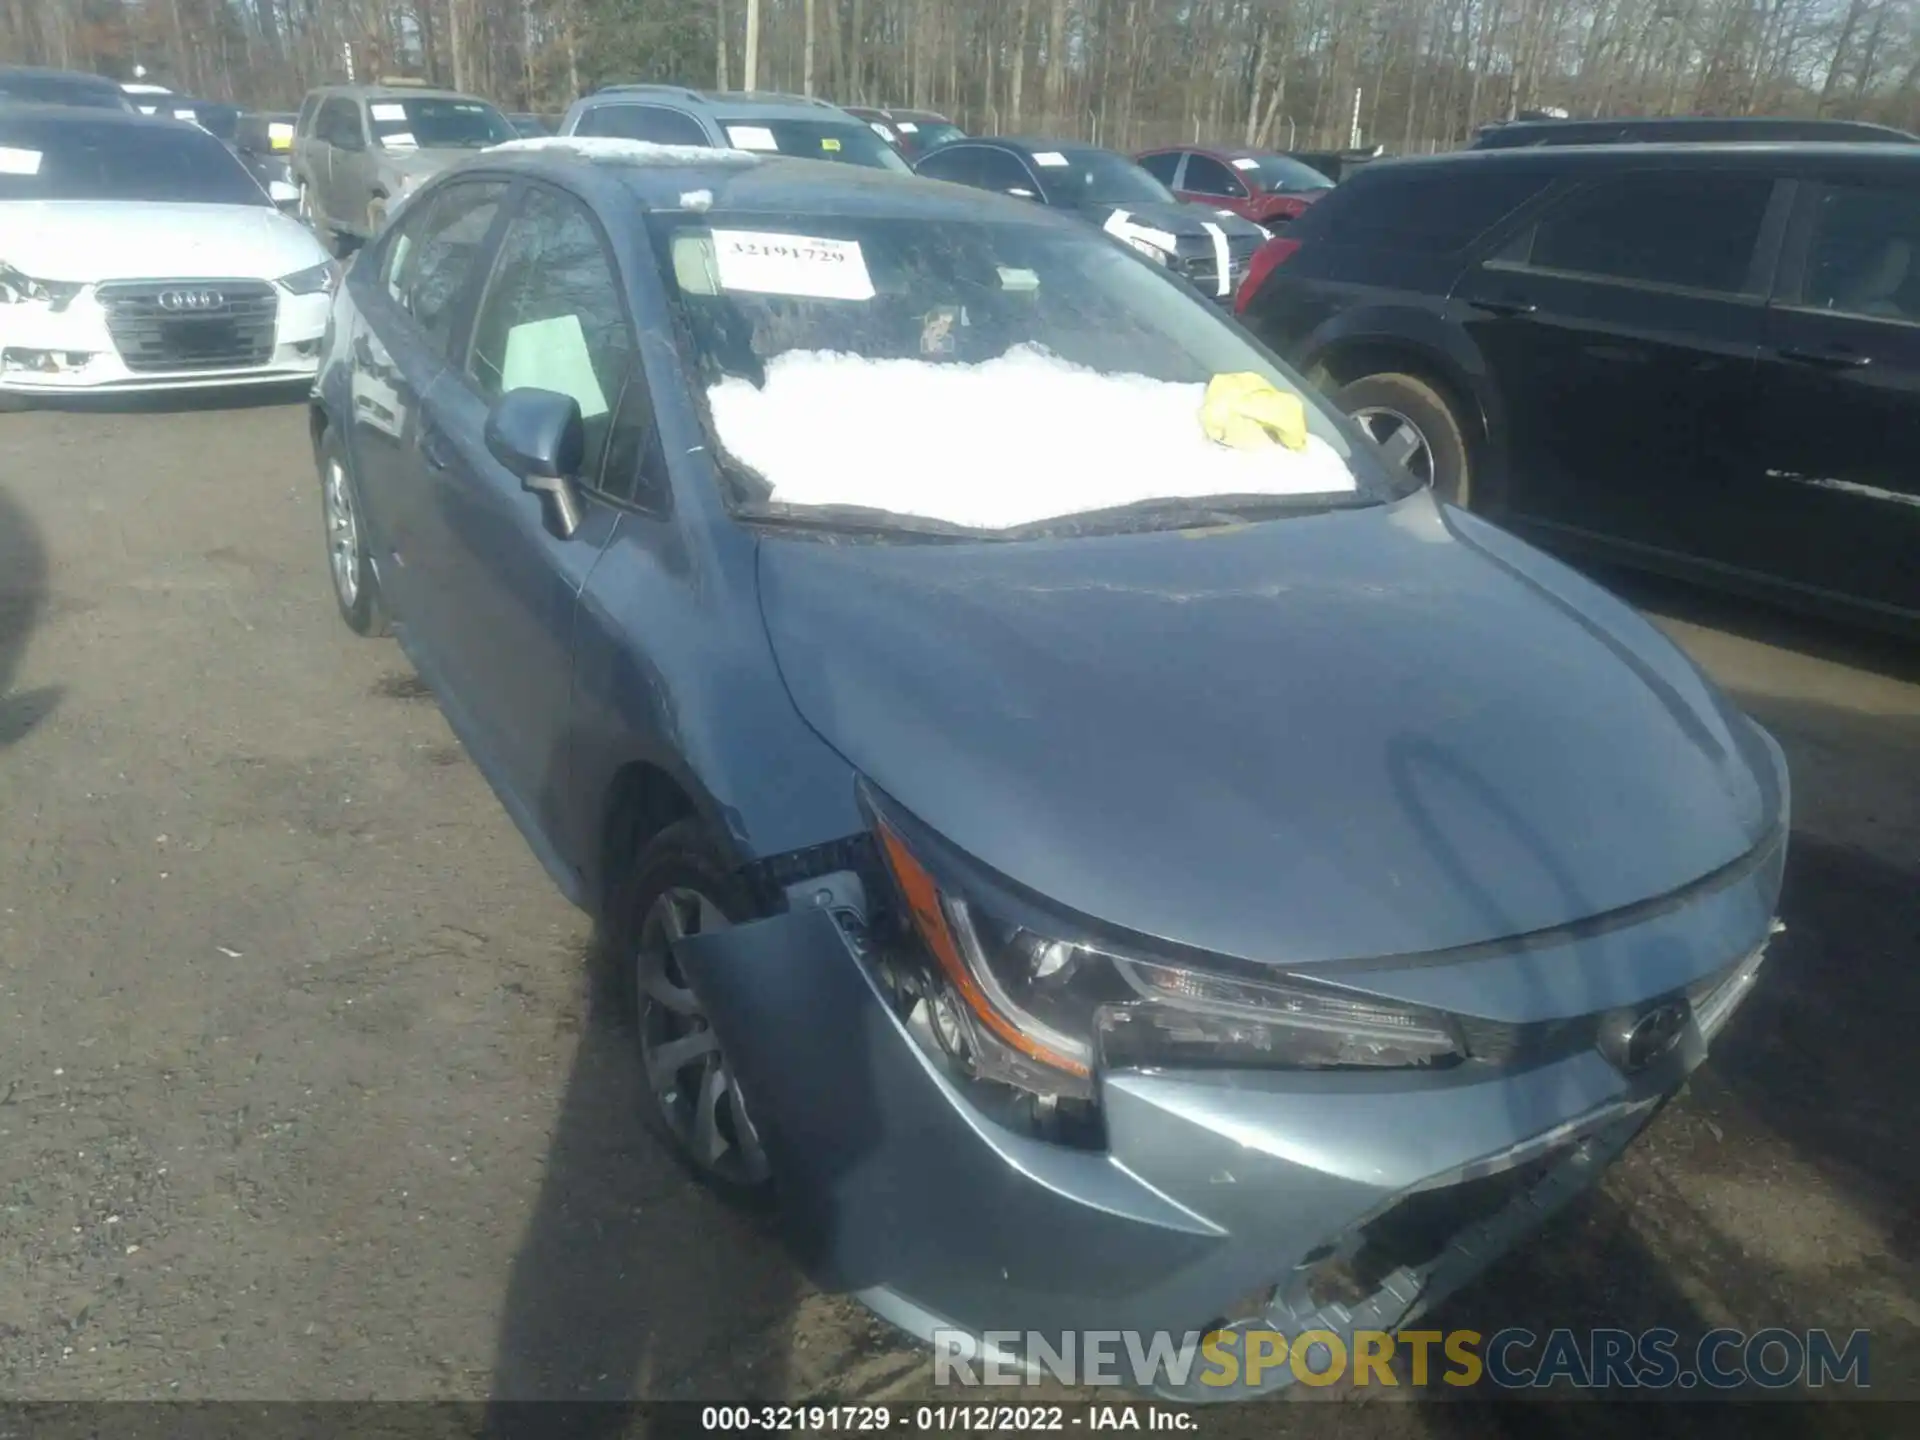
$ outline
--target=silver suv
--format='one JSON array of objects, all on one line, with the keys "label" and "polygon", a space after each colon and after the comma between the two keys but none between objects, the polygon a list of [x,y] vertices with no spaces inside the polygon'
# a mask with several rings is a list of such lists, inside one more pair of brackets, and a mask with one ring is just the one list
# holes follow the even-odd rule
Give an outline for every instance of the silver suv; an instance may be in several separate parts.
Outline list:
[{"label": "silver suv", "polygon": [[485,100],[451,91],[389,83],[378,85],[325,87],[307,93],[296,122],[291,161],[301,217],[337,252],[353,247],[380,232],[390,208],[429,176],[477,150],[517,138],[518,132],[498,109]]},{"label": "silver suv", "polygon": [[675,85],[611,85],[574,102],[560,126],[561,136],[608,136],[658,143],[760,151],[900,171],[911,168],[866,123],[827,101],[772,92],[703,92]]}]

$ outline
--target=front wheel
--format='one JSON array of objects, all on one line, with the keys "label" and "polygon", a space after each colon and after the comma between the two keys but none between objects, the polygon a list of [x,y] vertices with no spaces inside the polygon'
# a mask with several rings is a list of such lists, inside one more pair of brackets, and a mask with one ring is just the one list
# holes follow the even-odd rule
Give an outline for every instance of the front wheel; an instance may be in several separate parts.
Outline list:
[{"label": "front wheel", "polygon": [[645,847],[615,904],[613,960],[624,968],[646,1089],[647,1120],[703,1182],[735,1202],[760,1203],[770,1197],[772,1170],[726,1050],[691,979],[672,951],[676,940],[725,928],[753,917],[753,905],[736,874],[717,856],[697,821],[683,820],[665,829]]},{"label": "front wheel", "polygon": [[1471,463],[1466,431],[1446,398],[1426,380],[1400,372],[1367,375],[1339,388],[1333,401],[1369,435],[1386,461],[1432,489],[1440,500],[1465,507],[1471,504]]}]

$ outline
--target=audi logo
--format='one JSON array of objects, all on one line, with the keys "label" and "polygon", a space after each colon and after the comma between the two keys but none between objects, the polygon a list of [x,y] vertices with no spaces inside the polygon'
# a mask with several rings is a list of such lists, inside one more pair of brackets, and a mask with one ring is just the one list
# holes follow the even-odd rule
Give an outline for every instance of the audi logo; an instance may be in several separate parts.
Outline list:
[{"label": "audi logo", "polygon": [[203,312],[217,310],[225,305],[225,297],[220,291],[207,289],[186,290],[182,289],[161,291],[157,298],[160,308],[170,312]]}]

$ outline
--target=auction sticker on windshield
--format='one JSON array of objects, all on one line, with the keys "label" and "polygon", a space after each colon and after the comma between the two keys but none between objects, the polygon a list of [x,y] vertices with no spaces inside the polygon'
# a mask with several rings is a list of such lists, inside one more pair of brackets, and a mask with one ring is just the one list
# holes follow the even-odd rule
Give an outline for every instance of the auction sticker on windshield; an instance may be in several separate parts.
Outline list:
[{"label": "auction sticker on windshield", "polygon": [[852,241],[778,233],[715,229],[711,232],[719,281],[728,290],[822,299],[871,300],[875,293],[859,243]]},{"label": "auction sticker on windshield", "polygon": [[378,122],[405,122],[408,117],[403,103],[374,103],[370,108],[372,118]]},{"label": "auction sticker on windshield", "polygon": [[1035,164],[1045,167],[1064,167],[1069,164],[1066,158],[1061,152],[1036,152],[1032,157]]},{"label": "auction sticker on windshield", "polygon": [[739,149],[771,152],[778,151],[778,144],[771,129],[759,126],[728,126],[727,134],[732,144]]},{"label": "auction sticker on windshield", "polygon": [[33,176],[39,174],[44,152],[20,148],[0,146],[0,175]]}]

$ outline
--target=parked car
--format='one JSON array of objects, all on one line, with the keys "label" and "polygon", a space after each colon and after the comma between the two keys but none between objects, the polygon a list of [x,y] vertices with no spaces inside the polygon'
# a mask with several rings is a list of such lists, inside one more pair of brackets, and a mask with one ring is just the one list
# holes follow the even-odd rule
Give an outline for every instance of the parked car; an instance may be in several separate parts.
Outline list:
[{"label": "parked car", "polygon": [[1361,167],[1385,157],[1384,146],[1376,146],[1340,151],[1293,151],[1285,152],[1289,158],[1318,171],[1337,184],[1356,172]]},{"label": "parked car", "polygon": [[911,163],[933,149],[954,139],[965,138],[965,132],[946,117],[935,112],[916,109],[847,106],[846,112],[864,121]]},{"label": "parked car", "polygon": [[1226,208],[1272,231],[1284,227],[1334,186],[1334,180],[1291,156],[1242,148],[1213,149],[1174,147],[1143,152],[1134,159],[1183,201]]},{"label": "parked car", "polygon": [[129,102],[140,113],[148,115],[156,114],[163,103],[171,99],[175,92],[168,86],[147,82],[134,81],[121,83],[118,87]]},{"label": "parked car", "polygon": [[236,144],[238,123],[243,112],[240,106],[228,102],[208,101],[188,96],[172,95],[167,98],[163,107],[166,115],[175,120],[196,125],[232,147]]},{"label": "parked car", "polygon": [[331,86],[309,92],[296,119],[291,159],[300,215],[336,250],[351,249],[379,232],[390,210],[429,176],[485,147],[518,138],[518,133],[496,106],[475,97],[421,85]]},{"label": "parked car", "polygon": [[1186,205],[1152,175],[1124,155],[1080,143],[1047,140],[975,137],[949,143],[922,159],[915,168],[918,175],[985,190],[1060,209],[1098,226],[1184,277],[1208,296],[1227,304],[1244,277],[1253,253],[1266,237],[1264,229],[1222,208]]},{"label": "parked car", "polygon": [[668,85],[614,85],[574,102],[558,130],[562,136],[608,137],[664,144],[736,149],[904,171],[909,168],[892,147],[856,118],[826,101],[769,92],[704,92]]},{"label": "parked car", "polygon": [[1315,376],[1397,458],[1446,496],[1556,544],[1792,601],[1911,627],[1920,617],[1920,477],[1911,460],[1920,439],[1920,150],[1890,145],[1637,146],[1496,150],[1380,165],[1345,183],[1273,245],[1286,255],[1254,289],[1244,318],[1267,341]]},{"label": "parked car", "polygon": [[79,392],[156,390],[308,381],[315,373],[336,268],[312,235],[296,221],[277,212],[234,155],[216,139],[192,125],[109,111],[20,106],[0,109],[0,400]]},{"label": "parked car", "polygon": [[135,106],[115,82],[94,74],[36,67],[0,66],[0,102],[30,105],[57,105],[133,113]]},{"label": "parked car", "polygon": [[1550,146],[1632,143],[1768,143],[1801,142],[1917,144],[1920,137],[1886,126],[1858,121],[1772,117],[1625,117],[1581,120],[1559,119],[1519,120],[1480,127],[1469,148],[1477,150]]},{"label": "parked car", "polygon": [[[523,140],[430,181],[348,271],[311,419],[334,598],[356,632],[396,631],[453,726],[561,889],[596,915],[632,1006],[645,1113],[701,1177],[733,1194],[776,1193],[816,1274],[912,1332],[1393,1328],[1412,1322],[1591,1182],[1685,1078],[1757,974],[1779,890],[1788,801],[1782,754],[1655,627],[1593,585],[1472,515],[1447,513],[1190,286],[1075,220],[1008,198],[774,156]],[[1220,446],[1204,413],[1273,427]]]},{"label": "parked car", "polygon": [[294,181],[290,158],[296,115],[291,112],[242,112],[235,124],[232,146],[243,164],[281,209],[298,214],[300,192]]}]

